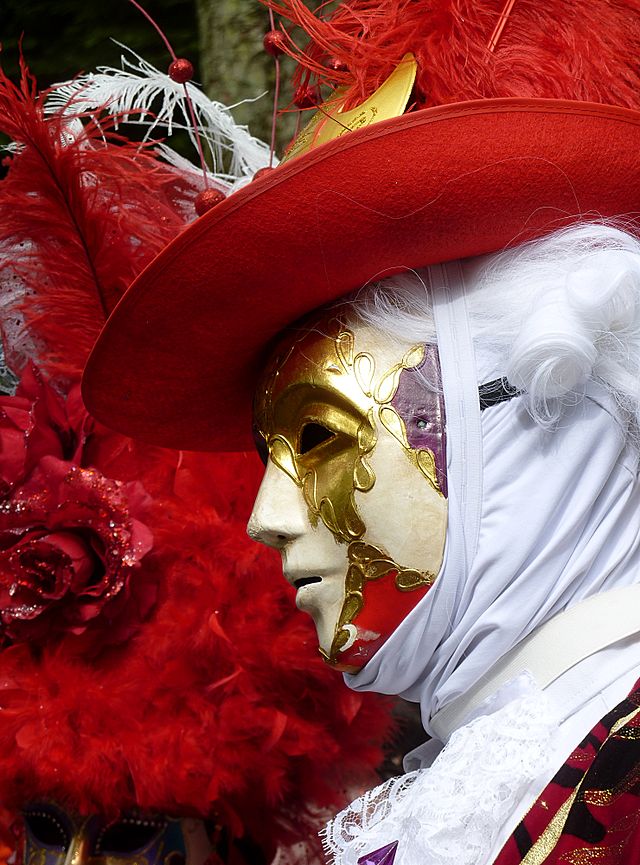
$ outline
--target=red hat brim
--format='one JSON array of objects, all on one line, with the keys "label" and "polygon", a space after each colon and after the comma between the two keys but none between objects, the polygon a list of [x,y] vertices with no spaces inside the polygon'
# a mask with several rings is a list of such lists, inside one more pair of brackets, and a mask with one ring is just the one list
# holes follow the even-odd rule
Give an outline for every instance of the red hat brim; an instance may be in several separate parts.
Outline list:
[{"label": "red hat brim", "polygon": [[156,444],[194,450],[236,450],[251,447],[251,394],[268,345],[278,332],[301,316],[375,279],[398,271],[499,250],[577,221],[637,215],[640,208],[640,112],[597,104],[547,100],[499,99],[456,104],[411,113],[343,136],[268,173],[205,214],[173,241],[135,281],[112,315],[96,345],[85,370],[83,390],[89,412],[111,427]]}]

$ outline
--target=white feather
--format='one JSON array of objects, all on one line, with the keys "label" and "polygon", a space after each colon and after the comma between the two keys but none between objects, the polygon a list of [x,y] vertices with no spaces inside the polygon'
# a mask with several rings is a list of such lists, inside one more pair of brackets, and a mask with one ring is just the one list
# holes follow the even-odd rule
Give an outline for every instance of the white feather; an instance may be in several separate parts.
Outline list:
[{"label": "white feather", "polygon": [[[196,117],[197,131],[193,129],[185,96],[185,86],[174,81],[125,46],[117,43],[135,59],[133,63],[126,55],[121,57],[122,69],[99,67],[97,73],[92,73],[55,85],[47,101],[45,110],[50,113],[73,113],[105,110],[118,121],[142,125],[147,129],[144,140],[148,140],[156,130],[170,136],[174,130],[185,130],[197,150],[196,134],[200,136],[204,152],[208,151],[213,167],[213,177],[228,183],[253,176],[257,170],[269,165],[269,146],[251,135],[246,127],[235,123],[228,107],[209,99],[203,91],[191,82],[186,84]],[[166,159],[170,149],[164,144],[163,153]],[[174,164],[180,157],[176,154],[169,159]],[[225,164],[229,166],[227,173],[221,173]]]}]

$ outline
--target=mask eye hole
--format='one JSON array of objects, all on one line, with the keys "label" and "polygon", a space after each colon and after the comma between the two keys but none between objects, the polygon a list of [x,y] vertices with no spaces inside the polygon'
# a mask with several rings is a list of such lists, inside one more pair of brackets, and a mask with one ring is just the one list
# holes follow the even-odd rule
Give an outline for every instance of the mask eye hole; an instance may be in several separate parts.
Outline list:
[{"label": "mask eye hole", "polygon": [[335,437],[335,433],[330,430],[326,427],[316,422],[309,422],[304,425],[300,434],[298,451],[299,455],[303,455],[309,452],[321,444]]},{"label": "mask eye hole", "polygon": [[27,831],[34,843],[40,846],[68,850],[70,843],[70,836],[68,831],[54,815],[44,810],[24,812],[24,820]]},{"label": "mask eye hole", "polygon": [[108,826],[102,831],[96,843],[96,854],[103,855],[119,855],[136,853],[153,841],[164,828],[165,824],[156,820],[132,819],[115,823]]}]

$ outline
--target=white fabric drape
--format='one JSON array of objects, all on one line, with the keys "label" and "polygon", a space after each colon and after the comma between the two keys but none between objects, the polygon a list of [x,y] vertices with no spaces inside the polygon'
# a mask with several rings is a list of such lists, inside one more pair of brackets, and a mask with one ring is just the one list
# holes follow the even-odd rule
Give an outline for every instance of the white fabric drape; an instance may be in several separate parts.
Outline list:
[{"label": "white fabric drape", "polygon": [[[445,559],[433,587],[360,673],[344,677],[351,688],[399,695],[420,703],[424,727],[433,736],[430,718],[477,685],[495,664],[551,618],[591,596],[640,582],[640,498],[637,451],[628,440],[622,416],[612,398],[598,384],[588,383],[584,398],[566,407],[559,426],[550,432],[532,422],[520,397],[479,412],[477,385],[504,375],[506,360],[473,343],[466,312],[463,266],[457,263],[429,269],[447,415],[449,511]],[[635,638],[599,652],[620,660],[610,672],[610,688],[597,654],[560,676],[550,703],[525,671],[473,711],[465,724],[442,735],[448,742],[431,767],[391,781],[342,812],[326,829],[327,848],[336,864],[347,865],[390,842],[400,841],[396,865],[490,862],[521,815],[522,802],[530,804],[574,746],[605,711],[626,694],[639,661],[640,645]]]},{"label": "white fabric drape", "polygon": [[[503,374],[498,361],[476,349],[476,372],[449,359],[460,355],[468,324],[461,317],[459,298],[464,289],[460,266],[446,264],[448,291],[435,294],[436,318],[448,422],[449,520],[445,561],[433,588],[362,671],[345,679],[351,688],[400,695],[421,704],[423,721],[428,733],[430,716],[475,683],[498,659],[549,618],[590,595],[638,581],[640,561],[640,497],[637,479],[638,455],[626,439],[612,399],[593,383],[588,386],[584,400],[566,408],[560,427],[550,432],[534,424],[519,397],[488,409],[481,414],[481,448],[472,446],[465,424],[451,425],[449,419],[460,415],[460,403],[470,418],[477,412],[477,393],[462,377],[474,376],[474,384]],[[469,496],[479,497],[472,505],[480,515],[476,542],[470,562],[460,552],[466,544],[461,501],[469,514]],[[462,462],[466,467],[462,473],[455,468]],[[444,316],[436,306],[447,306]]]}]

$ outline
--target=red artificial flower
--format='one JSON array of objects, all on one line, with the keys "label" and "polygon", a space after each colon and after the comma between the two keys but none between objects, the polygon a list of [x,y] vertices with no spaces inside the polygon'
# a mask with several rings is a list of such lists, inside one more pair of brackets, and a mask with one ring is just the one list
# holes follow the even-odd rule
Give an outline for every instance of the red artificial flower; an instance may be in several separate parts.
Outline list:
[{"label": "red artificial flower", "polygon": [[0,497],[5,498],[15,486],[29,476],[43,456],[50,455],[69,460],[76,460],[84,442],[85,426],[88,422],[88,416],[77,399],[70,398],[66,404],[51,387],[47,385],[35,367],[27,366],[15,396],[0,396]]},{"label": "red artificial flower", "polygon": [[[143,521],[149,509],[149,497],[139,482],[124,483],[104,477],[97,469],[82,467],[83,448],[91,423],[75,389],[64,402],[32,367],[25,372],[16,397],[0,397],[0,634],[8,640],[43,640],[55,632],[83,633],[93,619],[110,628],[113,638],[128,636],[134,626],[132,612],[144,616],[155,599],[155,591],[147,574],[132,587],[132,576],[140,570],[140,562],[153,546],[152,533]],[[120,621],[133,588],[137,599],[127,612],[127,622]]]}]

